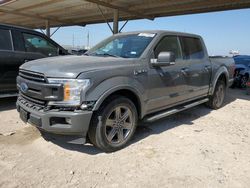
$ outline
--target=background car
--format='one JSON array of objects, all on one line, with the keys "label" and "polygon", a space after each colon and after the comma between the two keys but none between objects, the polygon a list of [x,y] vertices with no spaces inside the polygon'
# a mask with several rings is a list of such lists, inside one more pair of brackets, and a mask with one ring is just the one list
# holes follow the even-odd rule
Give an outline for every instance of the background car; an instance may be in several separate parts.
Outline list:
[{"label": "background car", "polygon": [[250,72],[250,56],[244,55],[233,56],[235,63],[235,67],[234,82],[233,87],[237,87],[244,88],[246,87],[246,84],[249,78]]},{"label": "background car", "polygon": [[8,25],[0,24],[0,98],[5,97],[13,96],[17,95],[16,78],[18,74],[19,66],[28,61],[48,57],[62,55],[66,55],[69,53],[65,49],[42,33],[32,30]]},{"label": "background car", "polygon": [[71,49],[71,54],[74,55],[82,55],[89,50],[85,49],[73,49],[72,51]]},{"label": "background car", "polygon": [[246,84],[247,91],[247,95],[250,95],[250,78]]}]

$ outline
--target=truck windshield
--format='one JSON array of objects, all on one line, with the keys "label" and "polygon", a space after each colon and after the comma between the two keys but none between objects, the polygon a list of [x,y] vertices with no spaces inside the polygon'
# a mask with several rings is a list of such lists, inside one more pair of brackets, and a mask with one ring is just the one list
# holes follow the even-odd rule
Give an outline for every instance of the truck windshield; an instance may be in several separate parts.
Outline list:
[{"label": "truck windshield", "polygon": [[113,57],[132,58],[136,58],[140,57],[148,45],[152,40],[154,38],[155,34],[151,33],[140,33],[136,34],[132,34],[123,36],[124,35],[113,36],[102,42],[98,44],[87,52],[86,55],[95,56],[109,56]]}]

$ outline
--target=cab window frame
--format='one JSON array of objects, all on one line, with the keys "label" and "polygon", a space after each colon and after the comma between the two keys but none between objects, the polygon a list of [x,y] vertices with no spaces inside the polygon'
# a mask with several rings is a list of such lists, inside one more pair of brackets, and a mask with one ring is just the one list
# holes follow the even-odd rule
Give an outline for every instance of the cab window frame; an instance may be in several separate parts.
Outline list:
[{"label": "cab window frame", "polygon": [[157,55],[156,57],[155,51],[158,45],[167,37],[175,37],[177,40],[177,44],[179,48],[180,55],[181,56],[175,59],[178,60],[183,60],[183,54],[182,49],[181,42],[178,35],[171,35],[167,34],[169,35],[165,35],[161,37],[161,38],[154,47],[152,51],[154,59],[157,59],[158,57]]},{"label": "cab window frame", "polygon": [[[204,47],[202,41],[199,37],[193,36],[180,36],[180,37],[179,41],[180,39],[181,48],[183,56],[183,60],[188,61],[198,61],[203,60],[206,56]],[[183,40],[186,38],[193,39],[200,41],[199,42],[199,44],[201,48],[201,51],[199,52],[202,52],[202,57],[198,57],[196,58],[192,57],[191,53],[190,55],[189,53],[189,58],[186,58],[185,55],[185,45]]]},{"label": "cab window frame", "polygon": [[[45,54],[39,51],[34,52],[32,51],[27,51],[27,49],[25,45],[26,45],[25,35],[35,36],[33,37],[36,38],[34,37],[40,38],[48,43],[49,45],[46,46],[51,46],[55,48],[57,52],[56,55],[52,55],[51,57],[54,56],[60,55],[58,54],[59,48],[59,47],[51,42],[50,40],[43,36],[36,33],[24,32],[26,31],[22,32],[21,31],[22,40],[23,38],[24,50],[25,52],[34,53],[38,53],[44,55],[48,57],[50,57],[49,55],[47,54]],[[39,47],[38,48],[39,50]]]},{"label": "cab window frame", "polygon": [[13,42],[11,30],[8,28],[0,28],[0,30],[4,31],[8,31],[7,32],[9,35],[9,40],[10,44],[8,45],[10,45],[10,49],[0,49],[0,51],[6,51],[13,52],[14,50]]}]

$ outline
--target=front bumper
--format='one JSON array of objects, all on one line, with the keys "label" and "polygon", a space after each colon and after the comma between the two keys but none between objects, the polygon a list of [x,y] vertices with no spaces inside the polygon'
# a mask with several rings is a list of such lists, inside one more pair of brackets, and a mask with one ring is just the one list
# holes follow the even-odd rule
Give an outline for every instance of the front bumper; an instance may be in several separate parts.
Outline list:
[{"label": "front bumper", "polygon": [[[53,110],[45,111],[39,110],[39,111],[31,108],[27,105],[23,104],[19,99],[16,104],[17,106],[17,110],[20,114],[21,119],[25,122],[27,122],[35,126],[41,130],[51,133],[53,133],[63,135],[69,135],[78,136],[84,138],[84,142],[86,141],[86,137],[93,112],[91,111],[65,111]],[[66,120],[65,122],[66,118],[70,120],[69,124]]]}]

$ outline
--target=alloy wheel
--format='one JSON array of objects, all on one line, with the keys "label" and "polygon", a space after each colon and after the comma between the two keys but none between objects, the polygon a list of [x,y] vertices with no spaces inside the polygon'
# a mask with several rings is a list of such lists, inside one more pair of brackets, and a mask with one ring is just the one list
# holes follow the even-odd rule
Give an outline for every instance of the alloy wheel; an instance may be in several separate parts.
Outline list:
[{"label": "alloy wheel", "polygon": [[123,106],[121,105],[114,108],[113,108],[107,117],[106,121],[105,122],[105,135],[108,142],[113,145],[124,144],[122,143],[126,142],[133,128],[134,124],[133,119],[133,115],[131,110],[126,106]]}]

